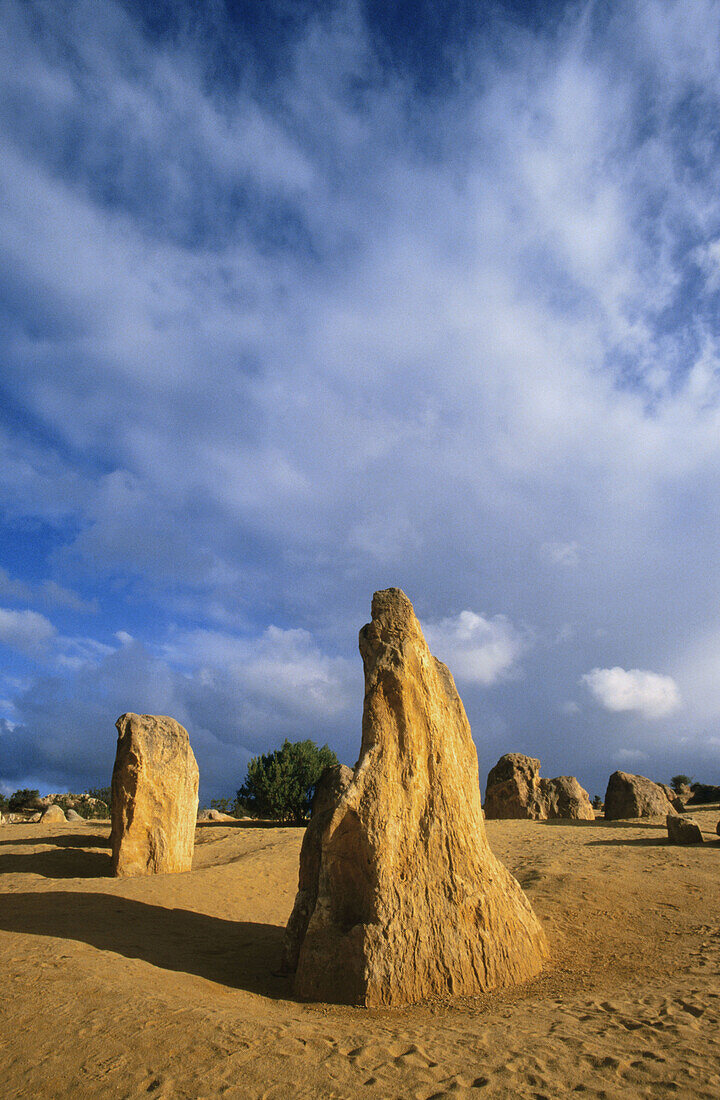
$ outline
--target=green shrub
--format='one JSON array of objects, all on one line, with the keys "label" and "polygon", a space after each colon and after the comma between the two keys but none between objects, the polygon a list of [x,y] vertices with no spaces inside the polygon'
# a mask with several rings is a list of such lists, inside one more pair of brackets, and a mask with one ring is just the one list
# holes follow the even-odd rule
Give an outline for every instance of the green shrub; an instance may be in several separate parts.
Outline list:
[{"label": "green shrub", "polygon": [[85,792],[89,797],[97,799],[103,802],[107,808],[111,803],[111,788],[109,787],[97,788],[90,788]]},{"label": "green shrub", "polygon": [[16,812],[30,810],[35,811],[44,809],[40,798],[38,789],[20,789],[11,795],[8,802],[8,808],[10,812]]},{"label": "green shrub", "polygon": [[603,802],[601,796],[596,794],[593,798],[591,805],[594,810],[603,810]]},{"label": "green shrub", "polygon": [[236,794],[238,805],[247,808],[252,815],[299,824],[303,823],[309,815],[312,798],[317,781],[328,766],[338,763],[335,753],[326,745],[320,748],[311,740],[292,743],[286,739],[281,748],[272,753],[255,757],[249,762],[246,780]]},{"label": "green shrub", "polygon": [[671,776],[670,785],[676,794],[680,794],[684,788],[690,787],[691,779],[693,777],[683,774],[679,774],[672,777]]}]

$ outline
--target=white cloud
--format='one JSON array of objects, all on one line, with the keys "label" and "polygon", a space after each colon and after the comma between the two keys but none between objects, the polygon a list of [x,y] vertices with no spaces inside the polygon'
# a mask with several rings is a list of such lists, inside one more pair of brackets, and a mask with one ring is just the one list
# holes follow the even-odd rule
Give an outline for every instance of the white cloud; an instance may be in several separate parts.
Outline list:
[{"label": "white cloud", "polygon": [[54,664],[58,669],[75,672],[89,665],[97,664],[104,658],[114,652],[114,648],[91,637],[73,636],[57,636],[55,645]]},{"label": "white cloud", "polygon": [[56,634],[56,629],[50,621],[39,613],[29,610],[18,611],[0,608],[0,643],[27,653],[35,653],[41,651]]},{"label": "white cloud", "polygon": [[615,760],[621,763],[638,763],[646,760],[649,758],[647,753],[638,749],[620,749],[615,755]]},{"label": "white cloud", "polygon": [[425,635],[432,652],[448,666],[454,677],[467,682],[488,686],[517,672],[518,662],[527,645],[527,635],[518,629],[503,614],[490,618],[465,609],[456,616],[424,624]]},{"label": "white cloud", "polygon": [[596,668],[583,675],[582,680],[597,701],[608,710],[616,712],[635,711],[647,718],[660,718],[677,709],[681,704],[680,692],[676,683],[672,677],[652,672],[635,669],[625,670],[618,666],[611,668]]},{"label": "white cloud", "polygon": [[562,713],[569,716],[573,716],[579,714],[581,709],[577,702],[569,700],[562,704],[560,709]]},{"label": "white cloud", "polygon": [[[675,674],[690,705],[720,723],[713,653],[692,655],[692,636],[720,593],[716,535],[708,518],[720,510],[720,361],[716,337],[720,172],[713,151],[720,98],[716,49],[718,3],[623,3],[603,23],[568,12],[561,35],[533,34],[521,24],[474,39],[448,61],[465,75],[461,89],[426,98],[396,69],[382,69],[356,4],[317,21],[284,51],[281,81],[254,87],[251,63],[238,86],[214,86],[204,42],[193,32],[149,44],[138,21],[109,0],[41,6],[6,0],[0,50],[0,258],[4,279],[0,352],[17,419],[0,430],[0,507],[9,519],[38,518],[52,529],[54,587],[0,577],[6,600],[79,612],[94,584],[128,669],[135,644],[124,637],[122,600],[132,599],[137,632],[157,645],[171,616],[245,631],[243,637],[187,631],[174,639],[190,678],[202,676],[203,722],[220,736],[235,723],[273,736],[303,718],[342,711],[347,671],[310,636],[263,636],[269,621],[315,626],[318,607],[334,644],[376,587],[395,582],[432,607],[503,607],[550,640],[566,619],[577,627],[572,647],[537,654],[519,722],[550,727],[581,670],[613,659],[592,648],[593,631]],[[437,649],[460,679],[487,685],[517,669],[525,636],[508,621],[478,616],[475,626],[445,619]],[[49,647],[72,667],[115,662],[79,640],[74,650]],[[587,756],[603,754],[601,710],[585,707]],[[169,672],[175,692],[146,691],[144,706],[172,707],[189,688]],[[668,594],[676,626],[666,631]],[[679,650],[697,678],[687,682]]]},{"label": "white cloud", "polygon": [[195,669],[210,684],[217,673],[230,677],[248,707],[263,713],[264,727],[271,712],[320,717],[335,716],[347,709],[352,699],[349,687],[350,679],[357,680],[357,670],[342,658],[328,656],[322,652],[308,631],[301,629],[282,629],[271,625],[260,636],[244,637],[218,631],[202,630],[179,632],[162,648],[163,656],[174,664]]},{"label": "white cloud", "polygon": [[552,564],[570,568],[576,567],[579,563],[579,544],[575,541],[569,542],[549,542],[543,543],[540,549],[542,557]]}]

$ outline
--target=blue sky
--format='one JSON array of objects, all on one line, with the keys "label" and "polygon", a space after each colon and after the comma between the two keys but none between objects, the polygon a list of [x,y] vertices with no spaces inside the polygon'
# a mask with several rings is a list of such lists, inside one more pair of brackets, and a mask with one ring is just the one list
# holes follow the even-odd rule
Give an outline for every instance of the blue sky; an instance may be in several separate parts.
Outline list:
[{"label": "blue sky", "polygon": [[202,798],[235,792],[250,756],[287,738],[314,737],[352,764],[359,748],[363,685],[357,638],[375,589],[399,584],[412,600],[434,650],[452,669],[475,733],[482,778],[505,750],[540,756],[544,774],[574,773],[594,795],[617,767],[663,779],[680,770],[716,782],[720,768],[720,391],[718,306],[720,291],[720,5],[716,1],[588,3],[207,3],[75,2],[3,2],[0,6],[0,770],[3,788],[77,789],[107,783],[115,752],[114,720],[125,710],[170,714],[187,726],[200,765]]}]

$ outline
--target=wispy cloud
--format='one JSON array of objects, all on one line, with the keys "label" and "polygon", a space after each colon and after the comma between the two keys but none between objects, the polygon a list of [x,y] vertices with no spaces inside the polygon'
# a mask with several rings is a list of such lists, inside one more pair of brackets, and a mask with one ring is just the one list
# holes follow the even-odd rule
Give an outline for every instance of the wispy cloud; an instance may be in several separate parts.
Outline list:
[{"label": "wispy cloud", "polygon": [[[65,647],[66,675],[100,691],[107,668],[174,686],[143,698],[197,715],[209,756],[230,721],[247,730],[228,701],[234,689],[256,700],[257,729],[273,739],[324,705],[344,723],[349,689],[344,665],[372,589],[398,583],[433,614],[437,653],[469,687],[478,720],[487,717],[478,687],[507,681],[523,663],[525,700],[492,721],[549,727],[584,668],[609,674],[607,649],[620,639],[653,668],[677,668],[708,628],[717,588],[716,533],[708,519],[720,509],[720,357],[717,332],[720,175],[716,137],[720,90],[716,60],[720,13],[711,0],[686,5],[624,0],[602,19],[595,4],[572,5],[552,29],[493,16],[442,43],[443,73],[413,71],[413,32],[379,49],[383,29],[356,3],[304,7],[282,38],[280,65],[215,7],[205,20],[184,20],[185,5],[173,5],[174,33],[154,37],[129,6],[111,1],[47,5],[6,0],[0,41],[0,352],[3,356],[0,511],[9,538],[26,537],[33,568],[15,551],[0,579],[4,602],[57,613],[58,637],[75,637],[59,616],[97,609],[96,642],[83,635]],[[603,714],[585,707],[588,735],[572,750],[599,768]],[[654,689],[635,681],[622,694],[616,678],[595,688],[648,714]],[[527,648],[523,622],[549,639],[573,622],[573,646]],[[222,683],[190,712],[184,675]],[[707,676],[691,701],[720,723]],[[499,618],[452,608],[502,608]],[[667,593],[672,593],[673,630],[667,630]]]},{"label": "wispy cloud", "polygon": [[45,580],[39,583],[29,583],[10,576],[7,571],[0,567],[0,597],[17,602],[29,603],[47,608],[58,608],[85,613],[97,614],[99,607],[97,599],[85,600],[77,593],[58,584],[52,580]]},{"label": "wispy cloud", "polygon": [[55,627],[47,618],[36,612],[29,610],[18,611],[10,609],[0,608],[0,643],[15,649],[33,654],[43,650],[56,633]]}]

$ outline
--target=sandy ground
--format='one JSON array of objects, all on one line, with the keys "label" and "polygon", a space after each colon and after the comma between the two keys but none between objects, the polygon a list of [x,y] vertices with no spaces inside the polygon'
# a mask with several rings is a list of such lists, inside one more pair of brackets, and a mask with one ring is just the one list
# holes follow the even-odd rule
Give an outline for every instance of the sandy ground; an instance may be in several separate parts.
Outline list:
[{"label": "sandy ground", "polygon": [[287,979],[275,976],[283,928],[294,898],[301,830],[209,824],[198,826],[194,870],[187,874],[120,880],[109,878],[108,825],[6,825],[0,831],[0,1091],[3,1097],[303,1098],[560,1097],[720,1097],[720,842],[714,831],[720,809],[695,811],[708,843],[692,849],[668,846],[664,825],[490,822],[487,827],[493,849],[521,882],[547,929],[554,957],[543,978],[518,989],[453,1003],[376,1011],[295,1003]]}]

